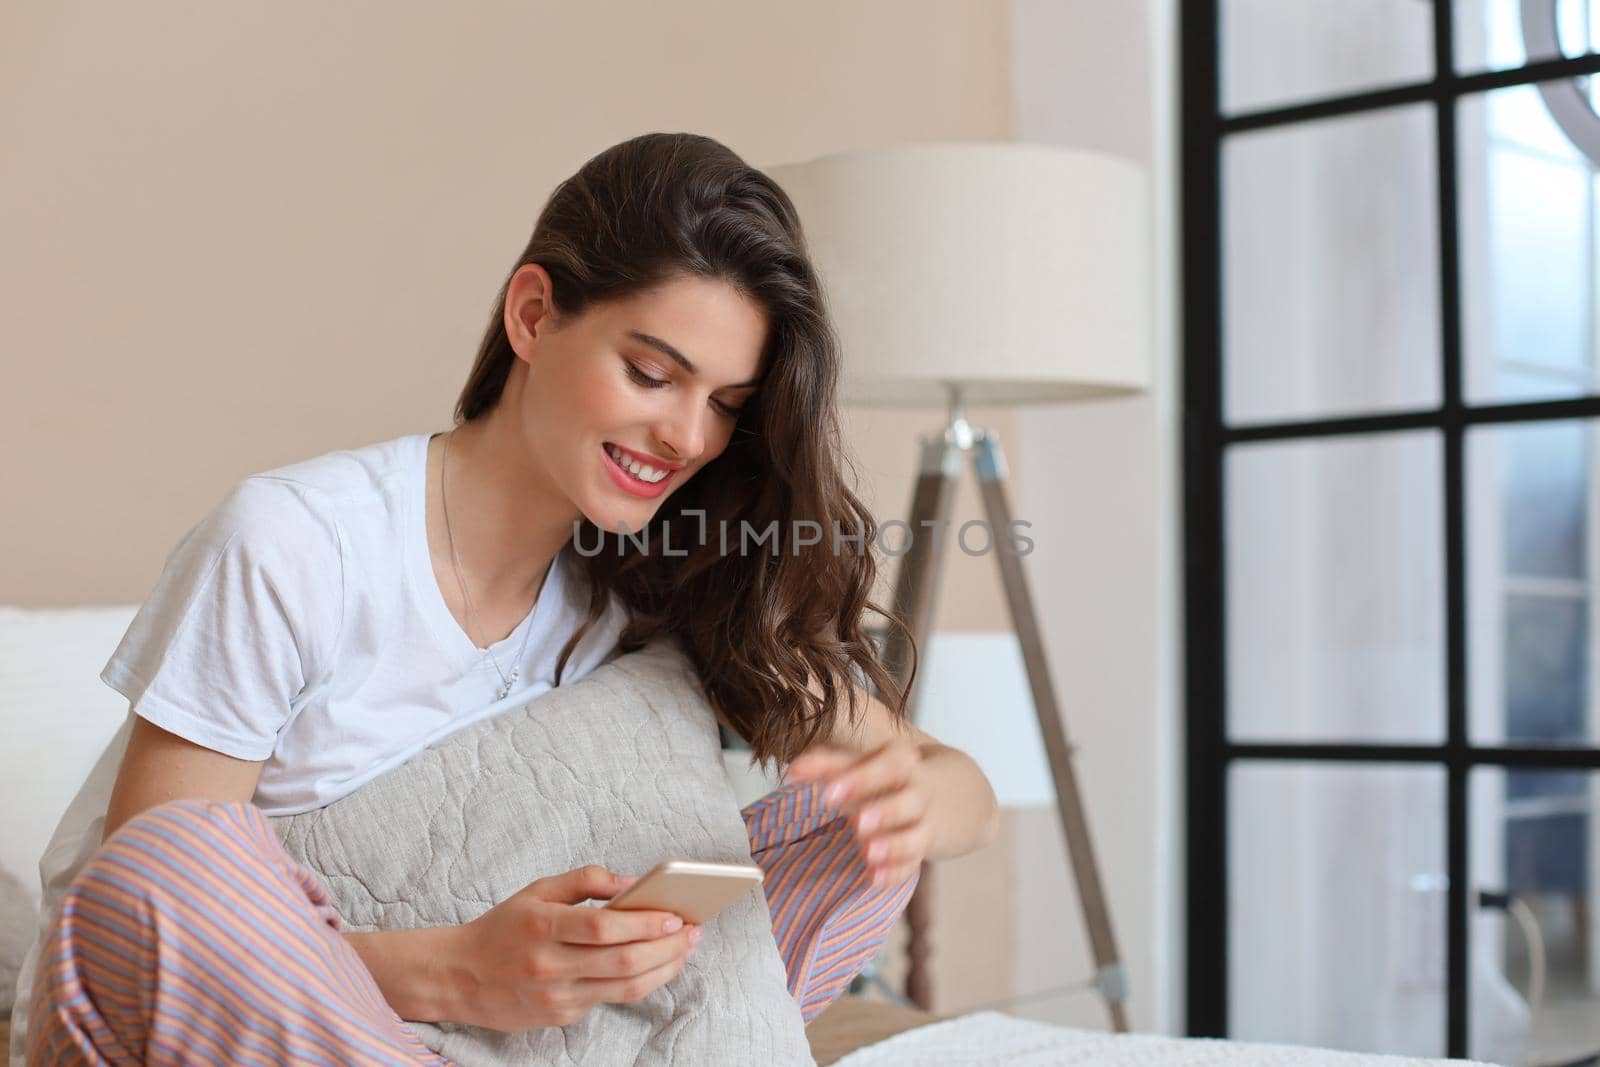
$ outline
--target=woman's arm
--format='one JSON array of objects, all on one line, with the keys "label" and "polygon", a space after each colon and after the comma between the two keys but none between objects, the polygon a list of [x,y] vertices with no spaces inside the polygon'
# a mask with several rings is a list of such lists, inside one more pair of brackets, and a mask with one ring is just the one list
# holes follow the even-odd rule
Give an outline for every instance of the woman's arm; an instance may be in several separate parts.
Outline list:
[{"label": "woman's arm", "polygon": [[102,831],[102,843],[131,818],[169,801],[189,798],[227,802],[246,802],[253,798],[265,761],[244,761],[210,749],[163,729],[141,716],[135,715],[129,738],[110,797]]}]

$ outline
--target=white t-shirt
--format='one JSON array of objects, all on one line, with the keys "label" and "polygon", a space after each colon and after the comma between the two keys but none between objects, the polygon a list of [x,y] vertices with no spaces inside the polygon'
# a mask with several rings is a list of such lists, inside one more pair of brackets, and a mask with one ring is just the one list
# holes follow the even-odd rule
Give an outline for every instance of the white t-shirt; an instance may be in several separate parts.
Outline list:
[{"label": "white t-shirt", "polygon": [[[434,575],[425,532],[425,476],[428,435],[419,434],[351,451],[340,451],[246,478],[172,550],[159,581],[100,676],[141,716],[175,734],[239,759],[266,760],[253,801],[268,815],[296,814],[325,806],[465,726],[524,703],[552,686],[557,655],[583,618],[588,596],[570,544],[557,556],[533,610],[508,636],[485,651],[476,647],[450,612]],[[624,620],[624,609],[615,599],[566,664],[562,684],[579,679],[610,656]],[[517,662],[519,682],[503,701],[495,696]]]},{"label": "white t-shirt", "polygon": [[[522,705],[553,686],[557,656],[588,610],[585,574],[570,544],[557,555],[530,615],[490,650],[500,670],[477,648],[452,615],[435,578],[426,540],[425,504],[428,433],[321,456],[245,478],[168,553],[163,572],[99,677],[131,702],[130,712],[58,826],[40,864],[46,932],[59,896],[99,845],[111,792],[135,714],[189,740],[240,759],[265,760],[253,801],[268,815],[295,814],[326,806],[464,727]],[[615,596],[564,666],[562,685],[571,684],[611,657],[627,613]],[[13,1021],[24,1020],[38,942],[24,962]],[[516,662],[519,681],[503,701],[495,696]]]}]

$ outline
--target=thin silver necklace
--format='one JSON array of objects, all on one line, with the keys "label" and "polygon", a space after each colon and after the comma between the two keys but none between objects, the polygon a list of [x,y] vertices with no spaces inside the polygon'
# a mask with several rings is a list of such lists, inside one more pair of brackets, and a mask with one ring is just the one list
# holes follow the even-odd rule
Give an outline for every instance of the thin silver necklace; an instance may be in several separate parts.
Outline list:
[{"label": "thin silver necklace", "polygon": [[[450,440],[453,435],[453,429],[446,433],[441,466],[441,500],[447,531],[447,540],[451,552],[454,570],[470,616],[476,629],[481,633],[484,629],[478,616],[466,584],[450,524],[446,491],[446,475]],[[519,678],[521,664],[533,626],[529,618],[520,649],[516,656],[509,676],[503,671],[489,648],[482,649],[484,656],[490,660],[503,683],[497,694],[497,699],[505,699]],[[535,598],[535,605],[542,594],[543,580],[539,592]]]}]

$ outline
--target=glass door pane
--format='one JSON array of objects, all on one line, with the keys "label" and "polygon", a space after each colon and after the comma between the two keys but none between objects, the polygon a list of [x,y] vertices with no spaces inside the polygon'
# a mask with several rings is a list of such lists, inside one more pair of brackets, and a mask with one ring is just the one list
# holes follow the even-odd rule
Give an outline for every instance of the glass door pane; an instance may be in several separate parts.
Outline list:
[{"label": "glass door pane", "polygon": [[1223,150],[1224,419],[1232,425],[1435,407],[1441,398],[1436,154],[1432,106],[1418,105],[1231,136]]},{"label": "glass door pane", "polygon": [[1595,685],[1600,597],[1595,596],[1595,577],[1600,571],[1600,501],[1594,474],[1600,449],[1596,420],[1560,420],[1472,429],[1467,435],[1468,513],[1469,702],[1472,738],[1476,743],[1549,746],[1600,744],[1600,714]]},{"label": "glass door pane", "polygon": [[[1497,1063],[1576,1063],[1600,1049],[1600,938],[1594,921],[1600,904],[1600,773],[1585,771],[1480,768],[1473,773],[1470,789],[1474,906],[1471,927],[1471,1056]],[[1507,893],[1513,905],[1493,899]]]},{"label": "glass door pane", "polygon": [[1600,388],[1597,354],[1596,307],[1600,283],[1596,268],[1597,199],[1600,195],[1600,161],[1590,159],[1582,144],[1600,154],[1600,121],[1588,104],[1580,105],[1587,120],[1576,119],[1543,94],[1572,89],[1554,82],[1519,86],[1464,98],[1457,105],[1460,266],[1466,399],[1473,404],[1547,400],[1592,395]]},{"label": "glass door pane", "polygon": [[1393,84],[1428,80],[1433,75],[1432,18],[1428,5],[1411,0],[1341,0],[1336,4],[1319,0],[1221,0],[1220,24],[1223,112],[1231,114],[1386,87]]},{"label": "glass door pane", "polygon": [[1228,883],[1229,1036],[1242,1040],[1301,1044],[1356,1051],[1432,1056],[1444,1055],[1445,967],[1445,776],[1441,767],[1256,762],[1234,765],[1230,775]]},{"label": "glass door pane", "polygon": [[1439,742],[1444,738],[1444,617],[1442,442],[1436,431],[1254,444],[1230,448],[1225,468],[1228,721],[1231,741]]}]

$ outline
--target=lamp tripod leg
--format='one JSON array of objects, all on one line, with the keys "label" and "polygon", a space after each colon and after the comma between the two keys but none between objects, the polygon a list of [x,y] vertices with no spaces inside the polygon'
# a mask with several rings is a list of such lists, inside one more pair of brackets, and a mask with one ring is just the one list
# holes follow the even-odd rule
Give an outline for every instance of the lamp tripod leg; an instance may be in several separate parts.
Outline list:
[{"label": "lamp tripod leg", "polygon": [[[956,482],[961,471],[960,447],[940,436],[924,440],[910,512],[911,531],[908,548],[898,567],[893,610],[910,632],[909,636],[893,626],[888,632],[884,653],[885,667],[901,687],[906,685],[911,672],[912,642],[922,650],[931,631],[938,574],[942,560],[943,541],[939,534],[949,523]],[[932,984],[929,963],[929,932],[932,926],[932,866],[926,862],[921,866],[919,880],[905,911],[908,928],[906,994],[920,1010],[932,1011]],[[915,722],[915,687],[907,700],[907,717]]]},{"label": "lamp tripod leg", "polygon": [[982,432],[974,442],[973,464],[978,477],[993,541],[991,545],[999,566],[1009,608],[1024,660],[1044,745],[1054,781],[1060,818],[1097,969],[1094,984],[1106,1001],[1114,1032],[1127,1032],[1125,975],[1119,957],[1064,723],[1056,702],[1040,628],[1019,556],[1011,550],[1007,539],[1013,526],[1005,485],[1005,464],[998,440],[992,432]]}]

